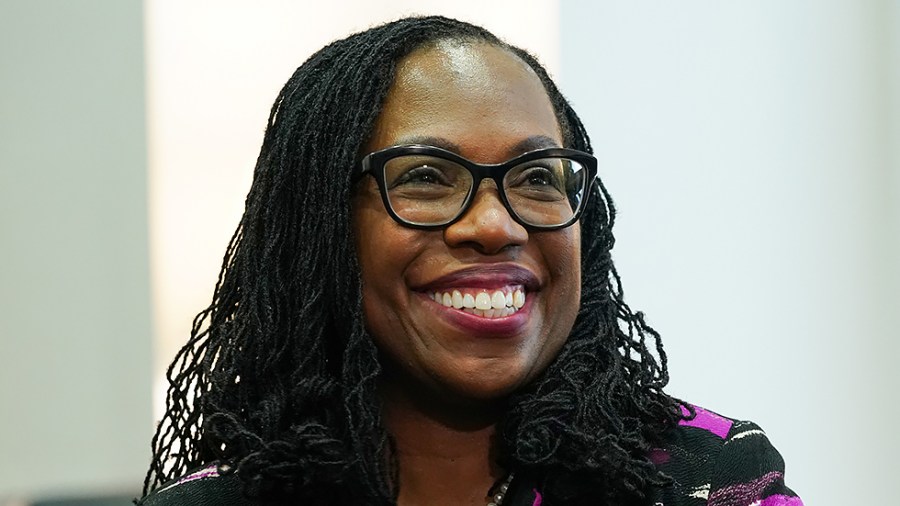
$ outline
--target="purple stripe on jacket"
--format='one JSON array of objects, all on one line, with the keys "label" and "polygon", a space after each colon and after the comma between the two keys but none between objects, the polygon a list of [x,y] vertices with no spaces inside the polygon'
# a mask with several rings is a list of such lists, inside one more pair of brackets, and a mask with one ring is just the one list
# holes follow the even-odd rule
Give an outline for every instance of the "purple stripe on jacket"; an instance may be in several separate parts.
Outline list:
[{"label": "purple stripe on jacket", "polygon": [[[683,420],[679,421],[679,425],[699,428],[704,429],[714,434],[723,439],[725,439],[734,422],[697,406],[693,406],[696,413],[696,417],[690,420]],[[685,406],[681,406],[682,413],[687,416],[689,412]]]}]

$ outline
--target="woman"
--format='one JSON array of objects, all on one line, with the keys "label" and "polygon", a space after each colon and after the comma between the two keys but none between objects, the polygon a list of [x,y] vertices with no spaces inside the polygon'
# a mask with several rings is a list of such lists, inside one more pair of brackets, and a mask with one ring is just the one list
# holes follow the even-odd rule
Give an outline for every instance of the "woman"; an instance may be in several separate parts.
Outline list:
[{"label": "woman", "polygon": [[781,459],[758,429],[684,404],[661,391],[668,379],[659,336],[623,302],[611,256],[614,210],[600,179],[582,123],[534,58],[477,27],[441,17],[402,19],[334,42],[311,57],[289,80],[273,107],[244,216],[230,244],[212,305],[197,317],[191,337],[171,368],[168,410],[153,441],[154,455],[141,504],[455,504],[665,504],[801,504],[783,484]]}]

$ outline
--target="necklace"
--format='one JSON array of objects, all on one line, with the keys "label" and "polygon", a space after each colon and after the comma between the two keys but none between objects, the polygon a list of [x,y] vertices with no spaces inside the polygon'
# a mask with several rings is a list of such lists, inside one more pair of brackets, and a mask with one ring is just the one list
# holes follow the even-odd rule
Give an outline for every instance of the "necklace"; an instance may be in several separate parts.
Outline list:
[{"label": "necklace", "polygon": [[500,506],[502,505],[509,487],[514,477],[514,473],[510,472],[504,480],[504,481],[494,488],[490,493],[493,493],[492,501],[487,504],[487,506]]}]

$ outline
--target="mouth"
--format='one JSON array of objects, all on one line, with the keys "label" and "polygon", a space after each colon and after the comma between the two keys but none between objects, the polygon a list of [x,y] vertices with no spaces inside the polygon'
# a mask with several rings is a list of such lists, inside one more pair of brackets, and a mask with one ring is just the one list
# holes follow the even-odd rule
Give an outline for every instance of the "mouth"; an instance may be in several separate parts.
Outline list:
[{"label": "mouth", "polygon": [[539,279],[532,271],[515,264],[499,264],[474,266],[454,271],[415,288],[427,298],[446,309],[484,319],[494,320],[508,318],[521,312],[524,307],[527,311],[530,294],[539,291],[541,286]]},{"label": "mouth", "polygon": [[526,288],[521,285],[508,285],[496,289],[474,288],[466,288],[462,287],[445,290],[436,290],[429,293],[431,299],[447,308],[451,308],[480,317],[492,319],[509,317],[514,314],[526,304]]}]

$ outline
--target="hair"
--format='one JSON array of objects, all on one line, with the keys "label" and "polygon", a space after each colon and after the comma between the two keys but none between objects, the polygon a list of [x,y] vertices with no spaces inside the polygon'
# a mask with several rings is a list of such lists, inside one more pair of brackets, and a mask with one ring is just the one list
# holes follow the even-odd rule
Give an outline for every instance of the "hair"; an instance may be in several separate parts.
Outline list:
[{"label": "hair", "polygon": [[[478,26],[442,17],[413,17],[381,25],[327,45],[298,68],[281,91],[272,108],[243,217],[228,246],[211,304],[195,318],[190,338],[168,369],[167,410],[152,441],[153,458],[144,483],[144,494],[198,466],[217,462],[237,473],[247,494],[269,500],[292,498],[319,504],[394,504],[396,465],[390,454],[391,439],[384,426],[375,389],[381,370],[374,342],[365,329],[358,267],[351,224],[353,170],[393,81],[397,62],[413,51],[445,40],[498,45],[523,59],[539,76],[555,109],[567,147],[591,152],[590,141],[580,120],[539,63],[525,51],[509,45]],[[648,459],[648,451],[680,417],[679,402],[662,391],[668,380],[665,354],[657,333],[624,302],[620,280],[612,261],[614,206],[601,181],[596,184],[582,220],[582,299],[576,322],[558,357],[532,385],[513,396],[497,434],[501,464],[539,481],[549,504],[641,504],[650,487],[667,482]]]}]

